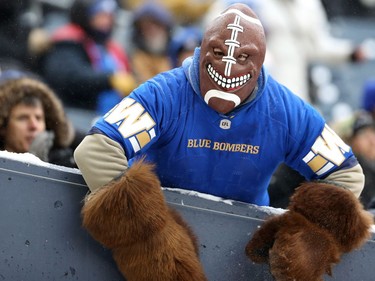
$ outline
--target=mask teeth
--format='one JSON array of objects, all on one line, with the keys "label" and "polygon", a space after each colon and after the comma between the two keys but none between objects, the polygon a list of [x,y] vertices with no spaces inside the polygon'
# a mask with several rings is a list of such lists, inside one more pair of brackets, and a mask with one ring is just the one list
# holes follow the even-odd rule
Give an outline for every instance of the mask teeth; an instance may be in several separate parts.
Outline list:
[{"label": "mask teeth", "polygon": [[239,87],[243,85],[248,81],[250,80],[251,76],[250,74],[247,74],[236,77],[227,78],[217,72],[211,64],[207,65],[207,70],[209,75],[216,84],[224,89],[231,89]]}]

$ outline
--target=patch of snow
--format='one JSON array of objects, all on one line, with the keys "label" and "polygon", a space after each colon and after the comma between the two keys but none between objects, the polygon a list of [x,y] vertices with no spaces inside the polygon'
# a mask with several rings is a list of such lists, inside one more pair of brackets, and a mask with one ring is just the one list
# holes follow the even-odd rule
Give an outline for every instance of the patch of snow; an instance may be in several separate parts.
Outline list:
[{"label": "patch of snow", "polygon": [[56,170],[63,171],[76,174],[81,174],[80,170],[76,168],[72,168],[53,164],[42,161],[41,159],[30,153],[16,153],[5,151],[0,151],[0,158],[3,158],[17,161],[28,164],[32,164],[38,166],[44,167]]},{"label": "patch of snow", "polygon": [[226,204],[233,205],[234,200],[223,199],[223,198],[208,194],[202,193],[195,191],[176,188],[162,187],[163,190],[174,191],[184,195],[194,196],[209,200],[217,202],[221,202]]},{"label": "patch of snow", "polygon": [[[236,201],[228,199],[224,199],[220,197],[198,192],[196,191],[188,190],[176,188],[162,187],[163,190],[174,191],[184,195],[194,196],[208,200],[217,202],[221,202],[230,205],[234,205],[232,204]],[[269,215],[278,215],[283,213],[287,210],[281,208],[277,208],[266,206],[259,206],[251,204],[252,207],[256,209]]]},{"label": "patch of snow", "polygon": [[280,208],[276,208],[269,206],[260,206],[254,205],[254,208],[258,209],[258,210],[263,212],[269,215],[280,215],[287,211],[288,210]]}]

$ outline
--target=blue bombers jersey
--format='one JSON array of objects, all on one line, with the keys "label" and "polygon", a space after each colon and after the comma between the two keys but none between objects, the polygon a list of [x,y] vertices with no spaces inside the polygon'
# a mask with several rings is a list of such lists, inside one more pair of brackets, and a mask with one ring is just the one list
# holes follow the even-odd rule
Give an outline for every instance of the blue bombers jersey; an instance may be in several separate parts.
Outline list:
[{"label": "blue bombers jersey", "polygon": [[327,126],[323,118],[315,109],[275,81],[263,68],[258,80],[258,87],[254,99],[238,107],[226,116],[215,111],[204,102],[199,89],[199,47],[193,57],[185,61],[182,67],[160,74],[141,85],[97,122],[92,131],[102,133],[119,143],[123,148],[130,163],[140,156],[145,155],[147,160],[156,164],[158,175],[163,186],[193,190],[225,198],[261,205],[269,205],[269,198],[267,190],[272,174],[280,163],[284,162],[310,180],[323,178],[340,167],[353,165],[357,163],[350,148]]}]

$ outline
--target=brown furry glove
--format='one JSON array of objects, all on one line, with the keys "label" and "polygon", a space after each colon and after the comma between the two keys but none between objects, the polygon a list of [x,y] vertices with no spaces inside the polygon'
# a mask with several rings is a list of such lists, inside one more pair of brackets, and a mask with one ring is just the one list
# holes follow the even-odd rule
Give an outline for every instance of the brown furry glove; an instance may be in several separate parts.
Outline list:
[{"label": "brown furry glove", "polygon": [[281,215],[271,217],[256,231],[246,247],[246,254],[253,261],[259,263],[269,263],[271,272],[277,281],[306,281],[321,281],[325,273],[331,275],[332,266],[340,261],[341,255],[361,246],[370,236],[370,228],[373,223],[373,216],[364,210],[358,199],[349,191],[331,184],[321,182],[303,183],[291,198],[288,211]]},{"label": "brown furry glove", "polygon": [[152,165],[140,161],[133,164],[122,177],[111,182],[87,197],[82,211],[83,225],[94,238],[112,251],[115,262],[127,281],[202,281],[206,280],[203,269],[199,261],[197,241],[192,231],[177,212],[169,208],[165,201],[159,182]]}]

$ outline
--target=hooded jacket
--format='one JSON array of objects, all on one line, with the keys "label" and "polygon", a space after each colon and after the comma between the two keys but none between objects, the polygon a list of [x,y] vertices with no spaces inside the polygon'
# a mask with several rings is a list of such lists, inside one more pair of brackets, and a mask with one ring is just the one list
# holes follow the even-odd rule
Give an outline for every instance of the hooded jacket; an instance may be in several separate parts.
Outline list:
[{"label": "hooded jacket", "polygon": [[[105,92],[113,90],[111,82],[111,76],[118,71],[129,73],[131,72],[128,56],[118,43],[114,42],[110,37],[104,42],[98,43],[95,39],[94,32],[89,26],[89,22],[90,18],[89,13],[90,7],[96,3],[92,0],[76,1],[71,9],[70,22],[55,30],[51,37],[52,45],[51,49],[44,55],[40,63],[41,71],[48,84],[55,90],[66,106],[82,108],[88,110],[97,110],[100,103],[99,98]],[[110,58],[105,60],[111,62],[110,66],[103,67],[103,58],[107,52]]]},{"label": "hooded jacket", "polygon": [[[0,86],[0,128],[6,128],[8,118],[13,107],[17,105],[27,96],[34,96],[40,99],[42,103],[45,116],[46,130],[54,133],[54,139],[52,150],[56,153],[61,155],[62,150],[69,148],[73,141],[75,135],[73,127],[66,116],[61,101],[57,98],[52,90],[45,84],[39,80],[27,77],[19,77],[21,78],[10,79],[1,83]],[[49,162],[54,162],[54,164],[64,164],[62,160],[57,159]],[[4,144],[2,139],[0,139],[0,149],[4,149]],[[68,163],[69,166],[75,166]]]}]

